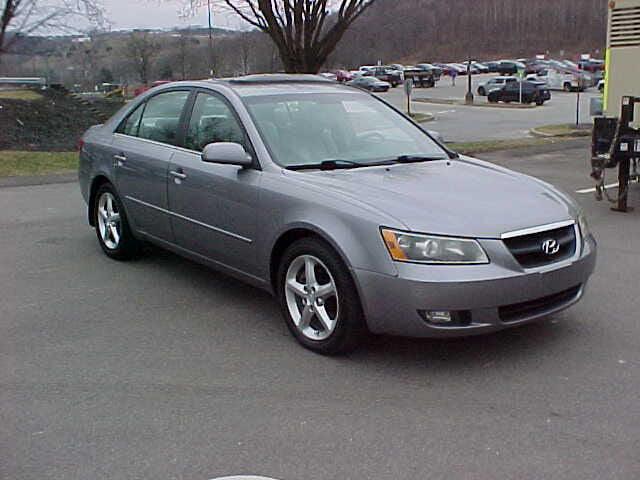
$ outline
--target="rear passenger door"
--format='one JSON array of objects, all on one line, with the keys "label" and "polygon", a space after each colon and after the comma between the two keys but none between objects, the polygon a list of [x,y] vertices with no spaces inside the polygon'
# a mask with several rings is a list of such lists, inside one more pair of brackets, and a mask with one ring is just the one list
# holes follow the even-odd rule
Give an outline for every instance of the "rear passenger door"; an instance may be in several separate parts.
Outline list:
[{"label": "rear passenger door", "polygon": [[167,187],[167,175],[169,162],[175,150],[175,146],[180,144],[182,131],[181,126],[186,104],[191,91],[186,89],[158,93],[151,97],[130,114],[122,123],[116,131],[113,144],[116,186],[135,230],[168,241],[172,241],[172,233],[168,210]]},{"label": "rear passenger door", "polygon": [[184,248],[234,269],[249,273],[255,270],[256,254],[255,249],[258,202],[258,191],[261,175],[257,162],[253,168],[241,168],[237,166],[202,162],[201,154],[203,148],[210,143],[223,142],[239,143],[255,158],[251,145],[238,117],[231,106],[222,95],[209,91],[198,91],[193,103],[192,114],[188,118],[183,150],[175,152],[170,165],[168,189],[169,201],[176,244]]}]

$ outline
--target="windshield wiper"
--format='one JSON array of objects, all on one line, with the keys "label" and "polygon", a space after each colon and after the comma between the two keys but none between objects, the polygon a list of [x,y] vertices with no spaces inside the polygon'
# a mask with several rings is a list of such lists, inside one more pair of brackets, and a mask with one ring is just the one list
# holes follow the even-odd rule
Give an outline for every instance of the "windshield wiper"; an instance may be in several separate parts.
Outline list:
[{"label": "windshield wiper", "polygon": [[348,160],[338,159],[334,159],[330,160],[325,160],[318,163],[294,165],[285,167],[289,170],[306,170],[310,169],[329,170],[344,169],[359,168],[380,165],[380,163],[362,163]]},{"label": "windshield wiper", "polygon": [[401,163],[413,163],[426,162],[430,161],[445,160],[449,158],[444,156],[438,155],[401,155],[396,158],[394,162]]}]

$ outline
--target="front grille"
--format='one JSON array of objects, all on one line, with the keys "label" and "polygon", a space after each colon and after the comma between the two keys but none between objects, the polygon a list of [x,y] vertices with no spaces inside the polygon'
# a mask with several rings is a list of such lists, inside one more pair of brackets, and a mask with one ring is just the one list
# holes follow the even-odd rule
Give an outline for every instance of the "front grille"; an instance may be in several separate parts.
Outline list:
[{"label": "front grille", "polygon": [[[544,266],[570,258],[575,254],[577,246],[576,232],[574,225],[569,225],[561,228],[520,236],[504,239],[504,243],[521,266],[525,268],[534,268]],[[546,253],[544,250],[544,243],[548,240],[554,240],[559,247],[557,253]]]},{"label": "front grille", "polygon": [[537,315],[552,311],[575,300],[581,289],[581,284],[567,290],[548,296],[525,302],[503,306],[499,307],[498,312],[501,321],[506,322],[511,322],[520,320]]}]

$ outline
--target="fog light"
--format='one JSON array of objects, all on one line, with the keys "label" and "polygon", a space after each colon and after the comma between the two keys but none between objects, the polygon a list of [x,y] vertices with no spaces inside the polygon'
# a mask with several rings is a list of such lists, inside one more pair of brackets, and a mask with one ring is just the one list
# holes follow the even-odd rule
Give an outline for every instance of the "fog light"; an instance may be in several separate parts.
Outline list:
[{"label": "fog light", "polygon": [[447,324],[452,322],[452,317],[451,312],[447,311],[425,311],[425,317],[426,321],[435,324]]},{"label": "fog light", "polygon": [[450,311],[436,310],[432,311],[424,310],[418,310],[418,313],[423,320],[428,323],[433,325],[445,327],[462,327],[471,325],[471,312],[467,310],[463,311]]}]

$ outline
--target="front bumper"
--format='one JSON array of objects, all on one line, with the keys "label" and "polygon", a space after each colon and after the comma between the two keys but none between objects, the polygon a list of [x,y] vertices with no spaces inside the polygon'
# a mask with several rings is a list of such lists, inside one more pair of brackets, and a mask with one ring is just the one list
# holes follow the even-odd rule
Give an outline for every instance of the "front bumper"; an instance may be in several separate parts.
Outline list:
[{"label": "front bumper", "polygon": [[[513,257],[500,257],[494,262],[491,253],[503,250],[500,240],[481,241],[493,261],[489,265],[466,266],[448,266],[409,264],[397,264],[399,276],[390,276],[363,270],[354,270],[368,326],[371,332],[414,337],[448,337],[473,335],[491,332],[530,322],[564,309],[578,302],[584,293],[587,282],[595,267],[596,257],[596,242],[590,237],[585,241],[580,257],[570,262],[561,262],[542,271],[528,271],[522,268]],[[444,326],[427,323],[419,311],[445,310],[465,313],[470,320],[469,324],[453,326]]]}]

